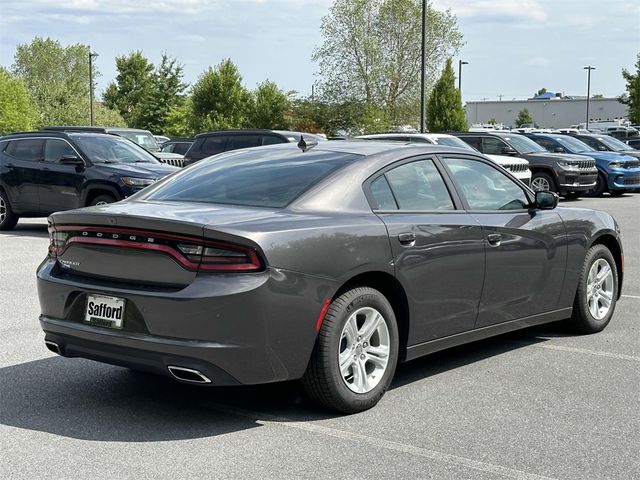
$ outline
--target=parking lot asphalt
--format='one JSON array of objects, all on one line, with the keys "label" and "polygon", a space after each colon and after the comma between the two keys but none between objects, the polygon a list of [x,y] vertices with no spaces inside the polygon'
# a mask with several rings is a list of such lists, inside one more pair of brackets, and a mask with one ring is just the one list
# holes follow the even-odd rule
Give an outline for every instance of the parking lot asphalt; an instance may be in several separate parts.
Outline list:
[{"label": "parking lot asphalt", "polygon": [[542,326],[459,347],[400,365],[391,389],[376,408],[356,415],[340,416],[316,408],[301,395],[296,382],[256,387],[216,388],[191,387],[157,377],[81,359],[65,359],[46,351],[38,321],[39,310],[35,286],[35,269],[46,253],[47,235],[45,219],[22,220],[13,232],[0,232],[0,478],[92,479],[97,478],[293,478],[574,479],[640,479],[640,213],[640,194],[561,202],[561,206],[598,208],[614,215],[621,227],[625,251],[625,279],[621,297],[611,324],[599,335],[571,336],[555,325]]}]

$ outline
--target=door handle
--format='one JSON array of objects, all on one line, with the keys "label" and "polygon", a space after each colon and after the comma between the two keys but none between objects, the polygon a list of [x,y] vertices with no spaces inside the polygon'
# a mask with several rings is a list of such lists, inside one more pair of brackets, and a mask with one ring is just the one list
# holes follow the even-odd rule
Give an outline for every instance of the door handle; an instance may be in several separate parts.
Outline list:
[{"label": "door handle", "polygon": [[416,238],[415,234],[411,233],[402,233],[398,235],[398,239],[401,244],[404,245],[411,245],[415,242]]},{"label": "door handle", "polygon": [[500,245],[502,239],[502,235],[498,233],[487,234],[487,239],[489,244],[496,247]]}]

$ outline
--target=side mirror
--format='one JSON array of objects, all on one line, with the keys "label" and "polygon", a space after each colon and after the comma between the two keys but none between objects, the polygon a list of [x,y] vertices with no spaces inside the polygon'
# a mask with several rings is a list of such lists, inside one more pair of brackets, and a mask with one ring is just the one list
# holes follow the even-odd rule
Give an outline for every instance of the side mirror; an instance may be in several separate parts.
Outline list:
[{"label": "side mirror", "polygon": [[65,165],[84,166],[84,161],[80,158],[76,156],[65,156],[61,158],[60,157],[59,163],[63,165]]},{"label": "side mirror", "polygon": [[555,153],[565,153],[565,149],[564,148],[560,146],[556,146],[553,151]]},{"label": "side mirror", "polygon": [[506,146],[507,147],[502,147],[501,152],[501,154],[505,155],[516,156],[518,155],[517,151],[514,149],[510,147]]},{"label": "side mirror", "polygon": [[548,191],[536,191],[535,194],[535,207],[538,209],[549,210],[557,207],[559,199],[558,195],[552,192]]}]

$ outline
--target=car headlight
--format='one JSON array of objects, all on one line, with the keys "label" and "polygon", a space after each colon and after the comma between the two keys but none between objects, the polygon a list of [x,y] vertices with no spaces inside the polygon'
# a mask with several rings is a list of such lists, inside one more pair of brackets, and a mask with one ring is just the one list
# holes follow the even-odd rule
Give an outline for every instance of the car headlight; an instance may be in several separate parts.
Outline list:
[{"label": "car headlight", "polygon": [[625,164],[623,163],[625,162],[610,162],[609,165],[610,168],[623,168]]},{"label": "car headlight", "polygon": [[557,163],[559,164],[558,165],[566,169],[570,169],[574,170],[579,168],[579,164],[567,161],[561,161]]},{"label": "car headlight", "polygon": [[153,184],[157,180],[153,179],[142,178],[128,177],[122,177],[122,182],[126,185],[131,186],[142,187],[147,186]]}]

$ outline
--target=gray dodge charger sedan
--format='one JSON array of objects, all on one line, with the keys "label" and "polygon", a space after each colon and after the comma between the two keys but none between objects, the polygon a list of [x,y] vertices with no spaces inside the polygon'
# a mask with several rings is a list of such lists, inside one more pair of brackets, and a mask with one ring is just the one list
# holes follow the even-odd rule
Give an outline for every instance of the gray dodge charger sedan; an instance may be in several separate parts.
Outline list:
[{"label": "gray dodge charger sedan", "polygon": [[302,142],[230,152],[204,160],[169,177],[124,201],[102,206],[56,213],[50,217],[50,251],[36,275],[47,348],[65,357],[82,357],[166,375],[186,383],[215,385],[255,384],[301,378],[307,393],[319,403],[342,412],[356,412],[375,406],[391,383],[397,363],[460,344],[533,325],[562,320],[580,334],[601,331],[611,320],[623,281],[623,256],[618,224],[606,213],[586,209],[558,208],[555,193],[534,192],[480,154],[445,146],[368,142],[327,142],[310,147]]}]

